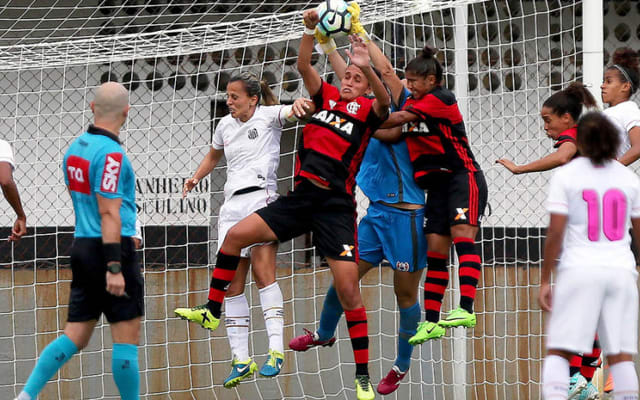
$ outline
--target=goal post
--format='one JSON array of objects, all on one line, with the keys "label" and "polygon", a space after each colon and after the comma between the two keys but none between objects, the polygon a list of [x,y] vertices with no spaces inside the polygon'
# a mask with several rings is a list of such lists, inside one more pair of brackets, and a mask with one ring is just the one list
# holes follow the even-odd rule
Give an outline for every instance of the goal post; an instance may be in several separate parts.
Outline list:
[{"label": "goal post", "polygon": [[[0,240],[0,397],[12,398],[19,392],[43,347],[62,332],[66,316],[70,281],[69,254],[74,218],[59,165],[70,142],[92,122],[89,104],[93,91],[102,81],[115,80],[129,87],[131,110],[122,134],[123,144],[136,172],[138,216],[143,226],[145,248],[139,252],[144,269],[146,310],[139,347],[142,398],[151,399],[353,399],[353,354],[345,323],[339,323],[336,346],[294,354],[286,343],[305,328],[315,330],[331,277],[306,236],[279,245],[277,276],[285,300],[285,361],[281,375],[276,379],[252,378],[231,391],[221,386],[230,369],[231,354],[223,325],[214,334],[172,316],[174,307],[204,303],[218,242],[216,226],[226,171],[224,161],[183,200],[180,189],[208,151],[214,126],[225,113],[223,98],[230,77],[247,70],[267,80],[283,103],[307,94],[295,65],[302,28],[300,11],[313,6],[316,1],[112,0],[72,3],[44,0],[28,7],[12,2],[0,10],[0,137],[12,143],[17,164],[14,173],[27,214],[29,234],[15,245]],[[514,176],[494,161],[505,156],[520,164],[552,152],[552,142],[545,137],[539,111],[546,97],[578,78],[598,89],[602,73],[603,39],[591,25],[604,21],[601,1],[517,0],[362,0],[362,22],[402,77],[405,64],[427,44],[436,48],[445,73],[445,84],[457,94],[473,152],[485,173],[489,188],[489,209],[478,238],[483,268],[475,305],[479,324],[473,329],[451,331],[439,341],[426,343],[414,350],[410,372],[391,399],[530,399],[539,398],[543,349],[543,315],[536,302],[546,221],[543,205],[549,173]],[[40,397],[48,399],[109,399],[118,397],[110,372],[111,340],[108,324],[101,320],[87,349],[76,355],[46,387]],[[384,377],[394,362],[399,319],[390,268],[377,268],[364,277],[361,287],[369,321],[371,373],[374,384]],[[267,358],[267,339],[257,290],[252,281],[245,286],[251,312],[250,353],[259,364]],[[295,152],[302,125],[298,124],[283,131],[279,171],[279,193],[292,189]],[[457,305],[455,255],[451,254],[451,281],[442,311]],[[338,84],[325,57],[314,53],[313,65],[328,82]],[[0,237],[6,237],[14,217],[7,203],[1,200]],[[366,212],[367,199],[357,194],[359,218]],[[341,52],[349,44],[343,37],[337,41]]]}]

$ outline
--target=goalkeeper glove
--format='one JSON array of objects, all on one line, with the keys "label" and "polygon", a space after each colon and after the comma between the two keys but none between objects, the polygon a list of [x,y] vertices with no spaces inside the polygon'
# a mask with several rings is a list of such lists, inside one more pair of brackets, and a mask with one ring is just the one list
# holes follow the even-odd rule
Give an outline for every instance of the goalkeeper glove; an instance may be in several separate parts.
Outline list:
[{"label": "goalkeeper glove", "polygon": [[366,43],[370,41],[370,37],[362,25],[360,21],[360,7],[356,1],[351,1],[348,5],[347,10],[351,15],[351,28],[349,33],[358,35]]},{"label": "goalkeeper glove", "polygon": [[320,53],[324,53],[322,54],[328,55],[337,49],[336,43],[335,43],[334,39],[328,37],[320,33],[316,27],[314,35],[317,41],[316,50]]}]

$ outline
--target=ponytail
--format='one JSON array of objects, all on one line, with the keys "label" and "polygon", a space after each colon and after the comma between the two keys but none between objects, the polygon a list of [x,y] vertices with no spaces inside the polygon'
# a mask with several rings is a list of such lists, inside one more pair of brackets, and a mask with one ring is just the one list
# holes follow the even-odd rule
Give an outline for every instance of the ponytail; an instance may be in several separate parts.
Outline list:
[{"label": "ponytail", "polygon": [[409,71],[415,73],[415,74],[425,78],[430,75],[434,75],[437,84],[441,83],[443,75],[443,69],[438,60],[434,57],[437,51],[437,50],[429,46],[425,46],[418,55],[409,62],[405,68],[405,71]]},{"label": "ponytail", "polygon": [[629,82],[631,87],[629,97],[638,90],[640,82],[640,70],[638,56],[637,52],[627,47],[616,50],[613,55],[612,58],[614,64],[606,70],[610,70],[614,69],[618,71],[621,82]]},{"label": "ponytail", "polygon": [[270,87],[268,83],[265,79],[260,80],[260,85],[262,97],[261,104],[269,106],[271,105],[275,105],[279,104],[279,100],[273,92]]},{"label": "ponytail", "polygon": [[588,109],[597,107],[597,102],[589,90],[580,82],[573,82],[566,88],[552,95],[543,103],[543,107],[551,108],[554,114],[560,116],[568,112],[575,122],[578,121],[583,110],[583,106]]}]

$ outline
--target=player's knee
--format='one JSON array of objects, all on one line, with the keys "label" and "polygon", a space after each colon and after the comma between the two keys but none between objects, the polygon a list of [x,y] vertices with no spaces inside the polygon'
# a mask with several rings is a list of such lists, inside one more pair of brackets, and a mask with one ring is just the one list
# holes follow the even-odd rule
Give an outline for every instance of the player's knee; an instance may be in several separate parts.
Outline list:
[{"label": "player's knee", "polygon": [[350,282],[342,282],[340,283],[334,282],[335,287],[342,306],[345,310],[350,310],[358,308],[362,306],[362,301],[360,291],[357,282],[354,283]]},{"label": "player's knee", "polygon": [[451,226],[451,233],[453,238],[459,237],[463,237],[475,239],[475,237],[478,231],[478,227],[473,225],[465,224],[455,225]]},{"label": "player's knee", "polygon": [[411,306],[416,303],[417,299],[417,289],[412,290],[408,290],[405,288],[394,286],[394,290],[399,308],[407,308]]}]

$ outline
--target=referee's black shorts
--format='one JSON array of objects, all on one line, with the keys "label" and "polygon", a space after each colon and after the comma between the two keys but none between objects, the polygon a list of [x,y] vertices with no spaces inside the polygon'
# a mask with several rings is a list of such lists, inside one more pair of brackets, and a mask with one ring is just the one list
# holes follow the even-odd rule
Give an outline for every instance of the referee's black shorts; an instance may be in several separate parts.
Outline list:
[{"label": "referee's black shorts", "polygon": [[353,197],[346,193],[333,190],[325,190],[304,179],[290,192],[256,212],[266,223],[276,235],[279,241],[286,241],[308,232],[312,232],[312,241],[320,255],[337,260],[358,262],[356,215],[356,207]]},{"label": "referee's black shorts", "polygon": [[108,321],[112,323],[129,320],[144,315],[144,284],[133,241],[130,237],[122,237],[122,271],[125,281],[126,297],[117,297],[110,294],[106,291],[106,265],[102,250],[102,240],[98,238],[75,238],[72,246],[71,255],[72,279],[67,322],[83,322],[98,319],[103,312]]}]

